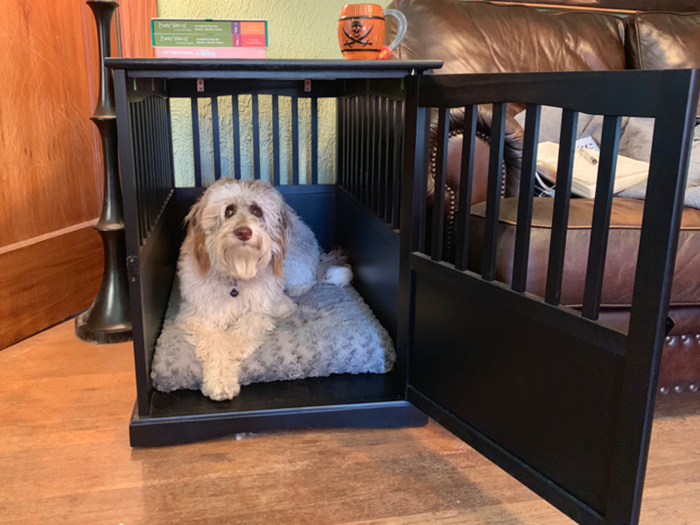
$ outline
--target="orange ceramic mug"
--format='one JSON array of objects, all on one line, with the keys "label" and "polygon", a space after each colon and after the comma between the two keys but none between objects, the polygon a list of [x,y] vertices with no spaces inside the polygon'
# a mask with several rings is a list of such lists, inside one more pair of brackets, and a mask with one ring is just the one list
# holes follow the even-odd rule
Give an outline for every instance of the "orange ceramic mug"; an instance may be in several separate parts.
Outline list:
[{"label": "orange ceramic mug", "polygon": [[[338,24],[338,35],[341,51],[345,59],[367,59],[388,58],[393,50],[397,47],[405,34],[407,26],[406,17],[399,11],[391,9],[383,10],[381,6],[376,4],[350,4],[343,7]],[[383,45],[385,30],[385,15],[395,17],[399,25],[397,35],[393,42],[387,47]]]}]

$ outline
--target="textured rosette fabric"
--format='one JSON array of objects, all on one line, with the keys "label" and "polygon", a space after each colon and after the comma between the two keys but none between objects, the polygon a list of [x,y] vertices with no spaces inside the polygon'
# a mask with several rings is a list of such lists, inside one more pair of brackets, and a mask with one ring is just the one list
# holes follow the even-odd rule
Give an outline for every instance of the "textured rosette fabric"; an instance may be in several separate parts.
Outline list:
[{"label": "textured rosette fabric", "polygon": [[[392,369],[397,356],[391,338],[358,293],[351,287],[340,288],[333,285],[318,283],[307,294],[295,299],[299,307],[289,318],[278,320],[274,331],[269,334],[262,346],[242,362],[239,378],[241,386],[253,383],[327,376],[333,374],[386,373]],[[180,293],[175,285],[172,292],[161,335],[158,340],[152,366],[151,376],[155,389],[166,392],[182,389],[201,389],[202,369],[196,358],[193,346],[186,341],[184,332],[176,321]]]}]

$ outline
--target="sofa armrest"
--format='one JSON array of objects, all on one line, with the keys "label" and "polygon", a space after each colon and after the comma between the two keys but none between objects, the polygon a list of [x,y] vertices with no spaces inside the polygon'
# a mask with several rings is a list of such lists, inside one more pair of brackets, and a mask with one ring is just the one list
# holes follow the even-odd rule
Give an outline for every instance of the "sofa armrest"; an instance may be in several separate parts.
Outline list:
[{"label": "sofa armrest", "polygon": [[[486,200],[492,121],[492,111],[490,105],[478,106],[473,180],[472,187],[472,204]],[[504,160],[504,175],[502,196],[517,196],[520,176],[523,141],[523,130],[511,115],[507,115],[505,129]],[[464,109],[455,109],[450,112],[448,151],[446,181],[447,193],[459,194],[464,124]],[[437,119],[433,117],[431,121],[430,162],[430,171],[428,179],[428,197],[430,203],[433,196],[437,149],[436,139],[437,135]]]},{"label": "sofa armrest", "polygon": [[[517,196],[519,187],[522,164],[522,156],[524,131],[511,113],[507,111],[505,123],[504,144],[504,162],[506,169],[505,188],[504,197],[513,197]],[[481,131],[490,138],[493,122],[492,106],[488,105],[479,106],[477,129]]]},{"label": "sofa armrest", "polygon": [[[458,202],[460,185],[464,126],[464,109],[455,109],[450,112],[449,135],[447,153],[447,161],[445,195],[445,240],[443,258],[451,261],[452,255],[455,218],[459,208]],[[491,119],[491,105],[478,107],[476,130],[471,203],[475,204],[486,200],[490,154]],[[522,149],[522,130],[519,124],[509,115],[506,120],[504,158],[502,169],[502,182],[501,195],[506,196],[509,187],[516,192],[519,184],[520,160]],[[437,115],[432,116],[430,134],[430,154],[429,171],[427,179],[427,204],[431,209],[434,199],[437,151]],[[430,238],[430,226],[426,224],[426,238]]]}]

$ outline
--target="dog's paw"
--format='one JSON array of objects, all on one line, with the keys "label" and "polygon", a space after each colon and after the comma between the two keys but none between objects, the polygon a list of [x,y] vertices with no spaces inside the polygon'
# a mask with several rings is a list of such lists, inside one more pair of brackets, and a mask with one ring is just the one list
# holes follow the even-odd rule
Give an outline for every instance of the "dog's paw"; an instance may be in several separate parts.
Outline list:
[{"label": "dog's paw", "polygon": [[300,284],[298,284],[287,289],[286,290],[287,294],[291,297],[299,297],[306,294],[313,286],[315,283],[315,281],[310,281]]},{"label": "dog's paw", "polygon": [[240,392],[241,387],[237,380],[234,379],[230,380],[225,380],[222,378],[215,380],[205,381],[201,390],[202,394],[210,398],[215,401],[222,401],[229,400],[238,395]]},{"label": "dog's paw", "polygon": [[288,317],[297,309],[297,305],[289,297],[285,296],[279,303],[277,307],[276,317],[282,319]]}]

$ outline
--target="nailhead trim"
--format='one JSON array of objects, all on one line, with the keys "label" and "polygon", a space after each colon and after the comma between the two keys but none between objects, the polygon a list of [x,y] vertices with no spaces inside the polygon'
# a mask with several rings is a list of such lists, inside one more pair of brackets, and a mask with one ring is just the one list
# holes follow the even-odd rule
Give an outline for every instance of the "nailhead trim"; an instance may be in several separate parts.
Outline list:
[{"label": "nailhead trim", "polygon": [[[664,353],[669,352],[673,353],[676,350],[687,352],[691,352],[691,356],[696,350],[700,355],[700,334],[673,334],[665,337]],[[659,394],[666,395],[671,393],[678,394],[686,393],[689,394],[697,394],[700,389],[700,378],[693,378],[689,380],[682,380],[678,381],[673,384],[666,384],[659,388]]]},{"label": "nailhead trim", "polygon": [[[445,202],[448,208],[447,224],[444,230],[447,232],[445,246],[446,252],[449,259],[453,257],[452,251],[453,249],[454,225],[456,212],[456,195],[454,190],[446,184],[445,185],[449,202]],[[429,161],[429,173],[432,177],[434,182],[436,175],[437,140],[433,140],[430,146]],[[506,186],[507,168],[504,160],[502,168],[501,197],[505,197]],[[464,129],[455,129],[448,132],[448,140],[457,136],[463,135]],[[491,141],[490,137],[483,132],[477,130],[475,135],[490,145]]]}]

